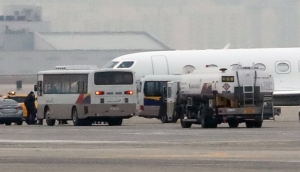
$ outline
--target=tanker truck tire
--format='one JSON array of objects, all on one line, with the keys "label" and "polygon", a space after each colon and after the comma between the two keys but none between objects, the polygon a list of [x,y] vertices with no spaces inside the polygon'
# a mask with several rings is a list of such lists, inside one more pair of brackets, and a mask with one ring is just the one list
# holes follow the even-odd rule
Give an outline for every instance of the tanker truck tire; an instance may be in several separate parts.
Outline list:
[{"label": "tanker truck tire", "polygon": [[254,121],[246,121],[245,124],[246,122],[246,127],[249,128],[253,128],[254,126]]},{"label": "tanker truck tire", "polygon": [[209,128],[210,127],[209,123],[209,121],[210,123],[209,118],[206,113],[207,113],[206,109],[204,106],[201,110],[201,127],[204,128]]},{"label": "tanker truck tire", "polygon": [[187,122],[185,122],[181,119],[180,121],[182,128],[191,128],[192,124],[193,123]]},{"label": "tanker truck tire", "polygon": [[262,126],[263,121],[261,120],[257,120],[253,122],[254,124],[254,128],[261,128]]},{"label": "tanker truck tire", "polygon": [[234,119],[230,119],[228,122],[229,127],[232,128],[238,128],[239,124],[239,123],[236,119],[232,118]]}]

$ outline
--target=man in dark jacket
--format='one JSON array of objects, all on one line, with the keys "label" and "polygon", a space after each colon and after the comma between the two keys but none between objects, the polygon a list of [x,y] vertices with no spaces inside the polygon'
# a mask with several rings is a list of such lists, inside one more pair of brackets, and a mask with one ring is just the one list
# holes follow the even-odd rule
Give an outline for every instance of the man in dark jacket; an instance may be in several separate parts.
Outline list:
[{"label": "man in dark jacket", "polygon": [[35,100],[35,96],[33,92],[31,91],[27,96],[25,99],[24,103],[26,107],[28,114],[28,124],[31,125],[36,123],[36,113]]}]

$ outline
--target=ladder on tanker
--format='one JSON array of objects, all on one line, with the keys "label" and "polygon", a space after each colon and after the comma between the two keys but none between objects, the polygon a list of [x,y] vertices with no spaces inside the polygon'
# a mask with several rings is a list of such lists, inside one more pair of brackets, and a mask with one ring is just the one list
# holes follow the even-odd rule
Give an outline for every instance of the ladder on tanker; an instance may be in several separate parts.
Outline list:
[{"label": "ladder on tanker", "polygon": [[[257,75],[256,70],[251,70],[249,72],[248,67],[247,69],[243,69],[241,70],[242,74],[243,87],[244,101],[244,106],[254,106],[255,104],[255,93],[256,77]],[[253,71],[253,73],[251,72]]]},{"label": "ladder on tanker", "polygon": [[254,86],[252,85],[245,85],[243,86],[244,100],[244,106],[254,106],[255,101]]},{"label": "ladder on tanker", "polygon": [[[254,106],[255,104],[255,90],[257,74],[256,69],[255,67],[241,67],[241,64],[238,71],[236,71],[237,79],[237,81],[240,88],[240,83],[242,83],[243,93],[243,100],[244,106]],[[251,73],[252,70],[255,73]],[[248,69],[253,69],[251,70]]]}]

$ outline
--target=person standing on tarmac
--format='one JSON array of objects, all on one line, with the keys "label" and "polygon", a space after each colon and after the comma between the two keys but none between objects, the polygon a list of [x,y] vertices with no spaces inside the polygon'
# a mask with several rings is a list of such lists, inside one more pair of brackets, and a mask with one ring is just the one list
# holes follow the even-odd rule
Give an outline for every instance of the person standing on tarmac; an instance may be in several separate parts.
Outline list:
[{"label": "person standing on tarmac", "polygon": [[28,124],[31,125],[35,124],[36,122],[36,113],[35,100],[35,96],[33,92],[31,91],[27,96],[25,99],[24,103],[27,110],[28,116]]}]

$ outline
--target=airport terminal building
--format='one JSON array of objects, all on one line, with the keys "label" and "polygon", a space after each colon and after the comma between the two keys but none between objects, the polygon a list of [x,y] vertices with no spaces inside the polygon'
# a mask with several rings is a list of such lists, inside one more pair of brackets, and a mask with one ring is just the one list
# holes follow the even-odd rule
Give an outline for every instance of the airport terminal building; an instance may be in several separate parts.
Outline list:
[{"label": "airport terminal building", "polygon": [[36,81],[36,75],[38,71],[53,69],[58,65],[97,65],[99,68],[118,56],[137,52],[152,51],[170,50],[170,48],[149,34],[145,32],[125,31],[127,32],[79,32],[75,33],[63,32],[51,32],[51,23],[42,20],[42,8],[39,6],[5,6],[3,10],[3,15],[0,16],[0,94],[5,94],[13,89],[19,92],[26,93],[31,90]]}]

